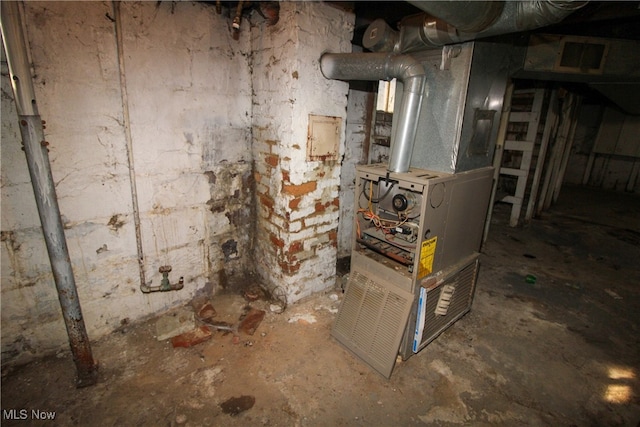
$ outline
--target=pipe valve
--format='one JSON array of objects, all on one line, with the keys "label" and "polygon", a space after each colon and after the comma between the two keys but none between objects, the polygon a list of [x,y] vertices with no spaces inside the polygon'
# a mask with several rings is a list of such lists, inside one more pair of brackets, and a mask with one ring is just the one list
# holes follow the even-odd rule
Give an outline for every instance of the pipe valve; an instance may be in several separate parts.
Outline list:
[{"label": "pipe valve", "polygon": [[169,274],[172,270],[172,266],[169,265],[159,266],[159,272],[163,275],[161,282],[159,286],[141,286],[142,293],[159,292],[157,291],[163,292],[182,289],[184,286],[184,277],[180,276],[178,283],[171,284],[169,278]]}]

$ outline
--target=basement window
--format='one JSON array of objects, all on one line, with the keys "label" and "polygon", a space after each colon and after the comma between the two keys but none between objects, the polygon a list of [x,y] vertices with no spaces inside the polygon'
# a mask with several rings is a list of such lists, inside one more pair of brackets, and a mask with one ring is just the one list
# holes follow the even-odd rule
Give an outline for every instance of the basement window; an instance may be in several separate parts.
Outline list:
[{"label": "basement window", "polygon": [[379,81],[377,100],[376,110],[392,114],[394,106],[395,99],[396,85],[396,79],[389,81]]},{"label": "basement window", "polygon": [[372,136],[374,144],[386,147],[390,147],[394,103],[395,101],[396,83],[396,79],[389,81],[379,81],[375,117],[373,125],[373,134]]}]

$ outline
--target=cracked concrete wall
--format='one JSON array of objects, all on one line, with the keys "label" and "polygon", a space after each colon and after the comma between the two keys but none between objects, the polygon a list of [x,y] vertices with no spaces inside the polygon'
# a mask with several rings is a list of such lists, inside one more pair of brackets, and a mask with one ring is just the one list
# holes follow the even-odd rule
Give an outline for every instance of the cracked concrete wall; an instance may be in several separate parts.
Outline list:
[{"label": "cracked concrete wall", "polygon": [[[215,14],[215,8],[196,2],[125,2],[121,4],[125,63],[136,183],[138,191],[145,276],[150,286],[160,285],[160,265],[172,265],[171,282],[184,275],[185,285],[183,291],[141,294],[135,233],[112,2],[25,2],[25,19],[33,64],[37,99],[50,149],[51,165],[81,303],[90,338],[95,339],[126,322],[149,316],[190,299],[198,289],[252,267],[253,182],[251,144],[251,104],[250,49],[248,23],[244,24],[238,41],[231,37],[227,17]],[[20,140],[6,62],[2,60],[2,207],[1,230],[2,362],[18,362],[68,345]]]},{"label": "cracked concrete wall", "polygon": [[[337,250],[337,233],[339,210],[340,159],[344,152],[347,83],[324,79],[319,68],[319,58],[324,51],[350,52],[355,15],[323,2],[282,2],[280,12],[280,21],[277,26],[269,28],[256,27],[252,29],[251,39],[253,55],[252,69],[253,87],[253,151],[255,166],[257,213],[256,246],[256,269],[267,286],[281,286],[291,302],[334,285]],[[336,160],[307,160],[309,118],[310,114],[337,118],[341,120]]]}]

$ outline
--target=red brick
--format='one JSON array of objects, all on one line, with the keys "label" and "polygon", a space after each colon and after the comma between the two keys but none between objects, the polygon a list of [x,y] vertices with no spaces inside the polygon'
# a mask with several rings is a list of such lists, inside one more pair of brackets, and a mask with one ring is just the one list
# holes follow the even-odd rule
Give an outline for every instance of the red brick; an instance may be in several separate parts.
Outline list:
[{"label": "red brick", "polygon": [[272,167],[274,167],[278,165],[279,160],[279,156],[274,154],[269,154],[265,156],[265,162]]},{"label": "red brick", "polygon": [[301,198],[297,197],[293,199],[289,202],[289,208],[292,209],[297,209],[298,206],[301,200]]},{"label": "red brick", "polygon": [[304,243],[301,241],[296,241],[292,243],[291,243],[289,247],[288,253],[291,254],[295,254],[301,252],[304,248]]},{"label": "red brick", "polygon": [[193,330],[174,337],[171,339],[173,347],[183,347],[187,348],[201,343],[211,338],[212,334],[210,330],[207,326],[202,326]]},{"label": "red brick", "polygon": [[300,268],[300,264],[296,262],[297,263],[293,263],[286,261],[280,261],[279,264],[283,272],[288,275],[292,275],[298,272]]},{"label": "red brick", "polygon": [[198,309],[198,318],[204,320],[210,320],[217,315],[217,313],[211,302],[208,301]]},{"label": "red brick", "polygon": [[326,206],[320,202],[316,202],[315,208],[315,212],[318,213],[323,212],[326,210]]},{"label": "red brick", "polygon": [[259,196],[261,204],[268,208],[269,210],[273,210],[274,206],[274,202],[272,198],[266,195],[262,194],[259,195]]},{"label": "red brick", "polygon": [[252,307],[244,318],[240,323],[238,327],[239,331],[248,335],[253,335],[265,316],[265,311],[257,309]]},{"label": "red brick", "polygon": [[276,236],[274,234],[270,233],[270,239],[272,243],[276,246],[280,248],[283,248],[285,245],[284,241]]},{"label": "red brick", "polygon": [[317,181],[310,181],[305,183],[297,185],[287,184],[283,184],[282,191],[284,193],[290,194],[296,196],[300,196],[311,192],[316,190],[317,186]]},{"label": "red brick", "polygon": [[283,182],[289,182],[290,180],[290,176],[289,171],[285,170],[282,170],[282,176]]}]

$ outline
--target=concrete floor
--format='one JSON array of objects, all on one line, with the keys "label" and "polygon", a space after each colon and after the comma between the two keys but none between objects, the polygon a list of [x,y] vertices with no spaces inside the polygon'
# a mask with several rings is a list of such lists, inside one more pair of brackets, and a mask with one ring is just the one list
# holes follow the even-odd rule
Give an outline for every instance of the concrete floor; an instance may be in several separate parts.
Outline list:
[{"label": "concrete floor", "polygon": [[[217,331],[211,340],[190,348],[173,348],[169,342],[154,339],[154,321],[129,326],[93,344],[95,355],[100,361],[100,382],[91,388],[73,388],[74,366],[67,353],[2,373],[3,425],[158,426],[346,426],[455,425],[492,426],[638,426],[640,421],[640,350],[639,340],[640,306],[640,198],[565,187],[556,206],[526,227],[506,227],[509,207],[496,206],[489,239],[484,248],[473,310],[410,360],[397,364],[389,381],[382,377],[334,341],[329,334],[341,293],[332,291],[298,303],[281,314],[268,313],[254,335],[235,338]],[[239,295],[214,296],[214,303],[220,318],[236,316],[245,303]],[[233,416],[223,403],[234,397],[250,408]],[[25,409],[29,422],[7,419],[9,409]],[[54,422],[35,421],[32,410],[56,413]],[[529,273],[537,277],[535,284],[524,281]]]}]

